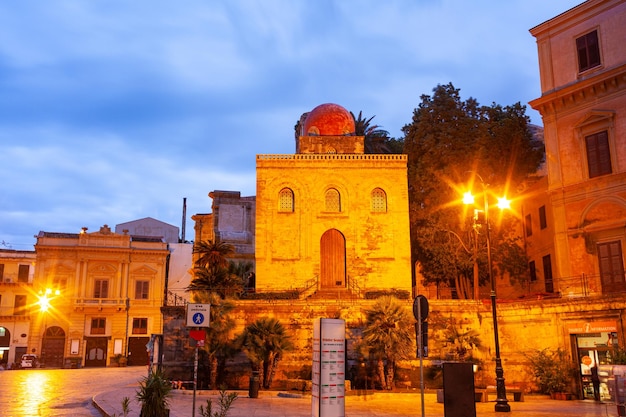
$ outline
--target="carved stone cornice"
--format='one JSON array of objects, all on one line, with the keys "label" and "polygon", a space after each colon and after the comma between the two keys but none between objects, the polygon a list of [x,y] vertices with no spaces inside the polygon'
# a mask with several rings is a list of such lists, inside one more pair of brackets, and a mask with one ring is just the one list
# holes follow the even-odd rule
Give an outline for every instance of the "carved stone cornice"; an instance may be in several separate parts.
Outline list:
[{"label": "carved stone cornice", "polygon": [[599,73],[586,79],[582,79],[557,89],[545,92],[541,97],[530,102],[531,107],[540,112],[543,117],[574,110],[580,107],[587,106],[591,100],[597,101],[622,91],[626,89],[626,64]]}]

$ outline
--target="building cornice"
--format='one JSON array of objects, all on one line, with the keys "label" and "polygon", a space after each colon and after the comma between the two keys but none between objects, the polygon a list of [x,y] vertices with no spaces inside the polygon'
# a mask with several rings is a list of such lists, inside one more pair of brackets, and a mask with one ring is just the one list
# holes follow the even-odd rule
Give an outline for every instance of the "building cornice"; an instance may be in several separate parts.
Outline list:
[{"label": "building cornice", "polygon": [[546,92],[540,98],[533,100],[529,103],[532,108],[540,112],[542,116],[551,115],[564,112],[575,109],[582,106],[587,106],[590,100],[598,101],[600,99],[617,93],[626,90],[626,64],[604,71],[586,79],[578,80],[568,85]]}]

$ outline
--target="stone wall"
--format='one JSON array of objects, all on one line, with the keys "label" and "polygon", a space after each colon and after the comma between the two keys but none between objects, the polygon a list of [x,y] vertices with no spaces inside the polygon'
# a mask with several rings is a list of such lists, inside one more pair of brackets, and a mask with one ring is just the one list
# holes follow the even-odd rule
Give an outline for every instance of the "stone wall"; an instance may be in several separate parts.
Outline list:
[{"label": "stone wall", "polygon": [[[521,386],[527,391],[534,390],[534,383],[528,371],[525,354],[534,350],[548,348],[555,349],[560,347],[571,353],[572,348],[568,325],[572,323],[614,320],[618,324],[620,345],[624,346],[622,317],[626,304],[620,297],[610,298],[605,297],[592,300],[579,298],[575,299],[559,299],[498,303],[498,321],[501,357],[507,384]],[[360,334],[365,321],[365,312],[376,300],[236,300],[237,307],[233,314],[237,324],[236,333],[241,332],[245,326],[260,317],[276,317],[285,325],[294,338],[294,350],[287,354],[280,363],[274,382],[274,388],[285,389],[289,380],[309,378],[311,365],[313,324],[316,318],[341,318],[346,320],[348,352],[348,367],[358,360],[351,345]],[[479,363],[476,379],[476,386],[495,385],[495,345],[490,301],[432,300],[430,304],[429,323],[429,358],[424,360],[424,366],[436,368],[437,364],[449,358],[450,345],[443,340],[446,327],[454,326],[463,331],[471,329],[478,331],[482,347],[470,353]],[[184,311],[182,307],[171,307],[164,311],[165,359],[167,367],[176,366],[183,370],[187,360],[187,370],[192,362],[193,349],[189,348],[182,318]],[[238,388],[246,388],[250,368],[245,356],[239,355],[229,362],[228,382]],[[419,387],[419,360],[411,360],[400,364],[402,378],[410,379],[410,386]],[[407,310],[412,314],[412,300],[405,300]],[[426,381],[431,388],[435,388],[433,381]],[[437,372],[427,372],[431,377]]]}]

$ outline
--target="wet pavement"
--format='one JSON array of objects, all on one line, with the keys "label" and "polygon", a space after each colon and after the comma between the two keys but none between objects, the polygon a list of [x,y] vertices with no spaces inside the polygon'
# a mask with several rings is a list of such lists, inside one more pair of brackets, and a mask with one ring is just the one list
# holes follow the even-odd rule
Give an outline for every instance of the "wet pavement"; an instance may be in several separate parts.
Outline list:
[{"label": "wet pavement", "polygon": [[[526,395],[523,402],[510,401],[511,413],[495,412],[495,402],[476,403],[476,416],[499,416],[514,415],[526,417],[557,417],[561,416],[588,417],[609,417],[618,416],[616,404],[577,400],[565,401],[553,400],[546,396]],[[229,417],[308,417],[312,416],[310,395],[303,395],[296,392],[259,392],[259,398],[249,398],[247,391],[233,391],[239,394],[227,416]],[[422,416],[420,392],[411,392],[389,393],[378,392],[368,395],[347,395],[345,403],[345,417]],[[95,395],[93,401],[105,416],[122,416],[121,401],[125,396],[131,399],[131,411],[127,417],[139,417],[139,404],[134,400],[137,384],[131,384],[123,388]],[[193,415],[193,391],[174,390],[170,402],[170,417],[188,417]],[[444,417],[444,405],[436,402],[436,393],[424,393],[424,417]],[[215,391],[197,391],[196,396],[196,409],[195,416],[201,417],[199,410],[200,405],[206,406],[207,400],[211,400],[215,412],[220,394]]]}]

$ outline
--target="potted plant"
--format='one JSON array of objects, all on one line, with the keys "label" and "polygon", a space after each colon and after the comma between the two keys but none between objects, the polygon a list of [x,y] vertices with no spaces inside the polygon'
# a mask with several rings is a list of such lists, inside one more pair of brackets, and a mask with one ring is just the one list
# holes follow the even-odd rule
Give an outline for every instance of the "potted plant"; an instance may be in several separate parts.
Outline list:
[{"label": "potted plant", "polygon": [[122,355],[119,355],[118,362],[119,366],[122,367],[126,367],[127,365],[127,357]]},{"label": "potted plant", "polygon": [[172,386],[161,369],[157,369],[156,371],[152,372],[141,381],[139,390],[137,391],[136,398],[141,404],[140,417],[169,417],[169,397],[171,393]]},{"label": "potted plant", "polygon": [[569,388],[575,375],[576,369],[571,362],[564,350],[560,348],[554,351],[549,349],[545,349],[532,352],[525,355],[529,361],[529,365],[541,393],[548,394],[554,399],[561,399],[566,400],[572,397]]}]

